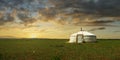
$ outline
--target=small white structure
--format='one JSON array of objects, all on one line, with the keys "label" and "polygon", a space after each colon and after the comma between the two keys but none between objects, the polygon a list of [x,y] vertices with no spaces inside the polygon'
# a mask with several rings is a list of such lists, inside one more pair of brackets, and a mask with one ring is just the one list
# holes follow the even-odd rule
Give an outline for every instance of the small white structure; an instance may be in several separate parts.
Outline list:
[{"label": "small white structure", "polygon": [[82,31],[82,30],[79,32],[75,33],[70,36],[69,44],[70,43],[77,43],[90,42],[96,42],[96,35],[93,34],[86,31]]}]

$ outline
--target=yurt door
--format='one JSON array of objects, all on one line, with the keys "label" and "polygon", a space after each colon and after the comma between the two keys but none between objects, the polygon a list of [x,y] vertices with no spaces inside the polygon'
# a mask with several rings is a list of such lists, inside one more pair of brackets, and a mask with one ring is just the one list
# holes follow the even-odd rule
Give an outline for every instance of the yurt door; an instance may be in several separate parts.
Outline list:
[{"label": "yurt door", "polygon": [[77,40],[76,38],[77,42],[76,40],[77,43],[82,43],[84,39],[83,40],[83,36],[84,35],[81,34],[77,35]]}]

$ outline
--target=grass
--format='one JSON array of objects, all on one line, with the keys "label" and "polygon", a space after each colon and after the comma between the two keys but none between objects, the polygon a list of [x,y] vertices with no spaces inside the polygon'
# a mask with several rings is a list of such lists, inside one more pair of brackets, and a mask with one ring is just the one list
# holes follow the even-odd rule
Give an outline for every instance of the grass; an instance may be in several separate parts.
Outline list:
[{"label": "grass", "polygon": [[97,43],[91,43],[77,44],[73,44],[65,43],[69,40],[65,39],[0,39],[0,60],[120,60],[120,40],[112,40],[106,39],[108,40],[100,39],[99,39]]}]

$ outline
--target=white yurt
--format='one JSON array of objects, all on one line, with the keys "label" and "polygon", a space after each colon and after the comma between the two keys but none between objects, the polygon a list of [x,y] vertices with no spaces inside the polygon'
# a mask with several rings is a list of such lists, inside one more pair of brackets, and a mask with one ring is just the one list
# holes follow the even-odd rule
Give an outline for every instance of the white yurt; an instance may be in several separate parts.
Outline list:
[{"label": "white yurt", "polygon": [[77,43],[90,42],[96,42],[96,35],[86,31],[82,31],[82,30],[78,32],[71,35],[70,38],[69,43]]}]

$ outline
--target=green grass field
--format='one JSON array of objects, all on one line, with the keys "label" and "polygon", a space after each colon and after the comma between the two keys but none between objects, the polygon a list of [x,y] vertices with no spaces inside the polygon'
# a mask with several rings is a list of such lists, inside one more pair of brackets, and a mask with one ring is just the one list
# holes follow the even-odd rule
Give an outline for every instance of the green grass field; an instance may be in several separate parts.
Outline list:
[{"label": "green grass field", "polygon": [[91,43],[77,44],[73,44],[65,43],[69,40],[65,39],[0,39],[0,60],[120,60],[120,40],[107,40],[99,39],[97,43]]}]

